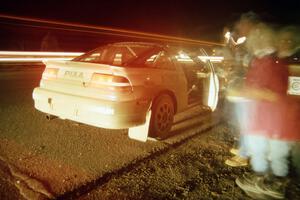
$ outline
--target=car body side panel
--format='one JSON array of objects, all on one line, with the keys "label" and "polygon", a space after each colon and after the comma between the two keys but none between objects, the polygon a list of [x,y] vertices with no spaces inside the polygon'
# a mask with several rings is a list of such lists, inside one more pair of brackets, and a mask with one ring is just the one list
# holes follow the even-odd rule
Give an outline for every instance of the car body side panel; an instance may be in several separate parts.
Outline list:
[{"label": "car body side panel", "polygon": [[128,70],[128,76],[134,89],[140,87],[145,88],[138,91],[142,93],[135,93],[137,99],[142,98],[148,99],[151,101],[161,93],[166,91],[170,92],[174,95],[177,106],[177,110],[180,111],[185,107],[187,102],[186,97],[186,80],[179,70],[175,70],[159,69],[155,68],[151,69],[152,68],[142,68],[144,69]]}]

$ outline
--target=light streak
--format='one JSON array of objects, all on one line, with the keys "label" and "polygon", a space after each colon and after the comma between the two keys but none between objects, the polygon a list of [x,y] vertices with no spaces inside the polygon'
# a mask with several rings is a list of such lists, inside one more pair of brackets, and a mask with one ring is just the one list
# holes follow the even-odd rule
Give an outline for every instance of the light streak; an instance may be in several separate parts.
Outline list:
[{"label": "light streak", "polygon": [[[178,43],[178,41],[175,41],[171,39],[149,38],[151,37],[143,36],[133,35],[121,33],[117,33],[101,31],[95,31],[79,29],[71,28],[64,28],[54,27],[42,26],[23,24],[11,24],[13,25],[20,25],[28,27],[40,28],[58,30],[71,31],[88,33],[93,34],[97,34],[115,36],[126,37],[133,38],[150,40],[168,42]],[[193,45],[199,45],[199,43],[185,42],[179,42]],[[5,24],[9,24],[11,23],[3,23]]]},{"label": "light streak", "polygon": [[57,21],[48,20],[32,18],[25,17],[21,17],[8,15],[0,14],[0,18],[4,18],[8,19],[19,20],[23,21],[39,23],[43,23],[55,25],[73,27],[78,28],[91,29],[105,31],[118,32],[118,33],[135,35],[141,37],[146,37],[149,39],[166,40],[166,41],[177,42],[193,44],[204,45],[212,46],[213,45],[217,45],[222,46],[222,44],[214,42],[212,42],[197,40],[192,39],[173,36],[170,36],[159,34],[142,32],[115,28],[106,27],[102,26],[88,25],[76,23],[61,22]]},{"label": "light streak", "polygon": [[8,56],[6,55],[15,56],[70,56],[74,57],[79,56],[83,54],[83,52],[48,52],[30,51],[0,51],[0,56]]},{"label": "light streak", "polygon": [[0,58],[0,62],[38,62],[50,60],[70,60],[74,58],[58,57],[60,58],[30,58],[26,57],[22,58],[18,57],[19,58]]},{"label": "light streak", "polygon": [[29,51],[0,51],[0,62],[41,62],[45,60],[70,60],[74,58],[83,54],[83,52],[49,52]]},{"label": "light streak", "polygon": [[[0,51],[0,62],[39,62],[45,60],[70,60],[74,58],[83,54],[85,53],[81,52],[48,52],[28,51]],[[205,63],[208,59],[212,62],[222,62],[224,59],[224,57],[218,56],[199,56],[197,57]],[[188,55],[181,53],[179,53],[179,55],[175,57],[180,61],[192,61],[192,60]],[[42,57],[37,57],[39,56],[44,56]],[[11,56],[9,57],[6,56]],[[49,57],[46,56],[51,56]]]}]

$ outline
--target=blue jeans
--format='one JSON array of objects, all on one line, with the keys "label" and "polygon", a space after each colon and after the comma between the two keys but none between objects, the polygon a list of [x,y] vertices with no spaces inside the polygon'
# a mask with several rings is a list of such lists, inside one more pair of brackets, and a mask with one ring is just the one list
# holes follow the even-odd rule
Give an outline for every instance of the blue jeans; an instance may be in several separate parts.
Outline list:
[{"label": "blue jeans", "polygon": [[239,142],[239,156],[244,158],[248,158],[249,156],[247,144],[244,133],[247,132],[249,121],[249,109],[251,109],[251,101],[241,101],[243,102],[238,102],[234,103],[234,113],[235,117],[238,127],[240,133]]},{"label": "blue jeans", "polygon": [[258,173],[266,173],[270,168],[273,174],[277,176],[284,177],[288,175],[289,170],[288,165],[289,165],[288,161],[288,157],[293,144],[293,142],[289,142],[276,139],[272,139],[259,135],[245,135],[245,140],[247,144],[249,154],[251,158],[251,165],[253,170]]},{"label": "blue jeans", "polygon": [[245,136],[246,135],[241,134],[239,140],[239,156],[246,159],[247,158],[249,157],[249,153],[247,143]]}]

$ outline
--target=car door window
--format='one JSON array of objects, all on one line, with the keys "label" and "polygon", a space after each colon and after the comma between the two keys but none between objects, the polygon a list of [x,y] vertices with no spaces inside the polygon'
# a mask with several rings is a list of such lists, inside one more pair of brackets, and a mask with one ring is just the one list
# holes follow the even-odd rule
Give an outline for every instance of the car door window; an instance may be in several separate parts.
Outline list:
[{"label": "car door window", "polygon": [[194,84],[196,87],[199,82],[200,81],[207,76],[210,71],[209,67],[204,63],[199,62],[195,62],[195,61],[189,58],[182,59],[178,58],[177,57],[177,61],[182,68],[185,74],[187,81],[188,85],[188,89],[190,89]]},{"label": "car door window", "polygon": [[208,78],[211,72],[211,71],[207,63],[203,62],[200,60],[194,55],[193,57],[189,55],[190,54],[184,52],[180,52],[176,57],[175,55],[176,61],[178,64],[182,69],[185,75],[187,82],[188,101],[190,105],[191,104],[198,102],[203,102],[206,97],[206,92],[207,92],[206,88],[208,88]]},{"label": "car door window", "polygon": [[173,61],[172,61],[170,56],[164,51],[161,51],[159,54],[159,55],[155,62],[155,67],[158,68],[162,69],[173,70],[175,69]]}]

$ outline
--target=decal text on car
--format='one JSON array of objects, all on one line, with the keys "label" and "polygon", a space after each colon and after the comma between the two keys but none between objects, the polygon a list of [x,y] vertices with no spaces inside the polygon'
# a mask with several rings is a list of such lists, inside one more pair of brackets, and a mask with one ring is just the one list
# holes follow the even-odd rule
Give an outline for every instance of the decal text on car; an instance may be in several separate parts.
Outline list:
[{"label": "decal text on car", "polygon": [[64,75],[65,76],[73,78],[83,78],[83,72],[78,72],[70,71],[66,71]]}]

